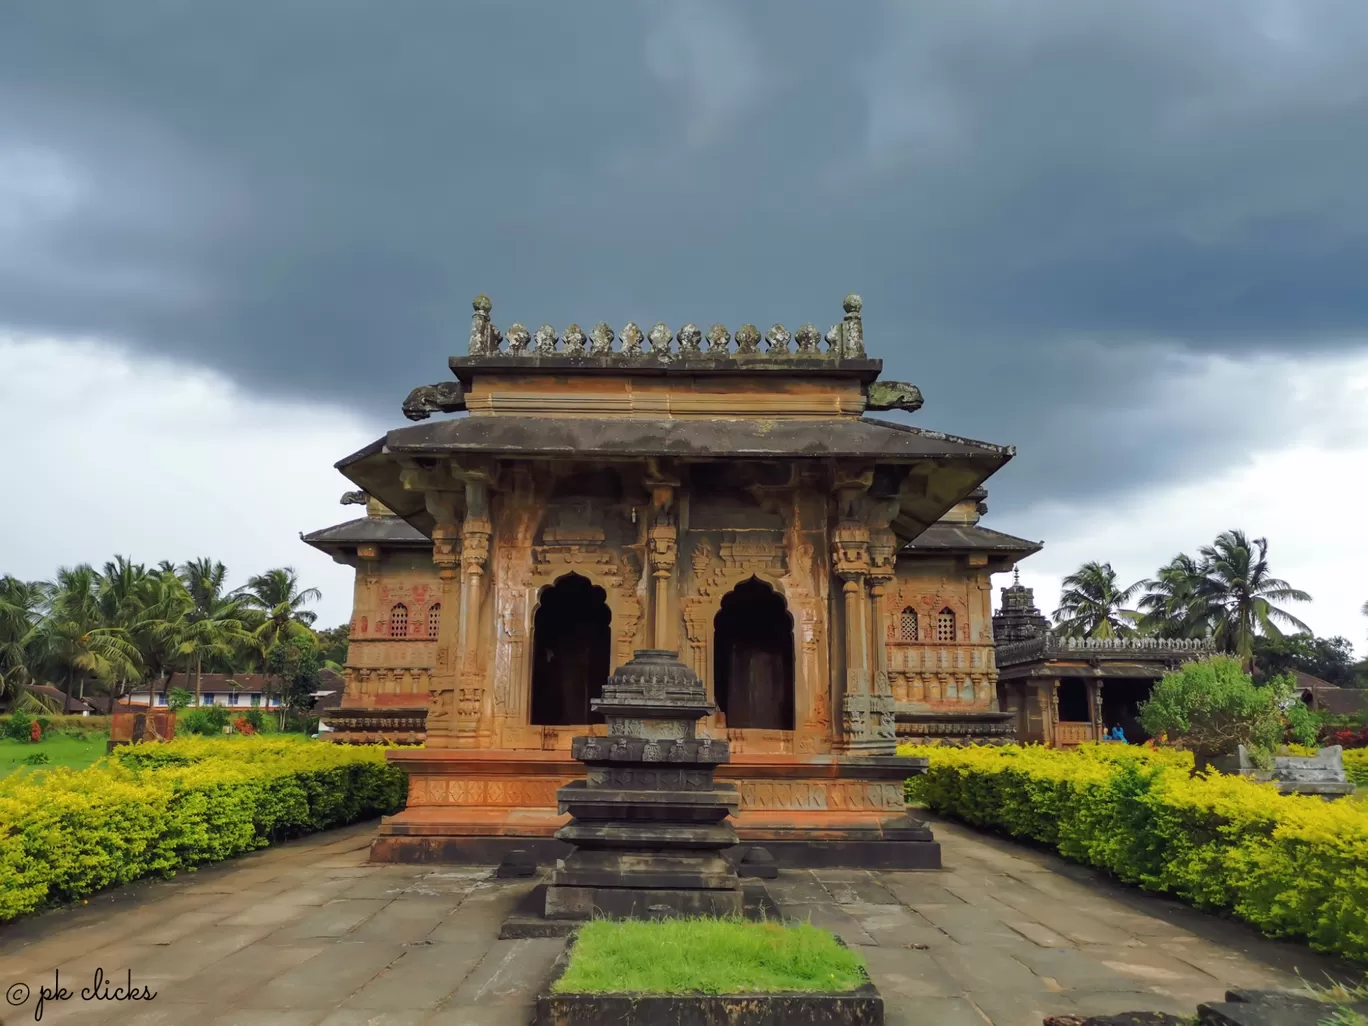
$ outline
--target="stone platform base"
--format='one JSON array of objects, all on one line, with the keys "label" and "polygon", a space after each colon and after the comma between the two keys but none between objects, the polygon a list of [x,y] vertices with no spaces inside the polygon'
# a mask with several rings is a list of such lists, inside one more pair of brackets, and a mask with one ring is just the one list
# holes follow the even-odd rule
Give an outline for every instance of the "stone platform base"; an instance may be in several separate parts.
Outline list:
[{"label": "stone platform base", "polygon": [[729,918],[741,916],[743,904],[741,887],[722,889],[675,890],[659,889],[643,890],[631,888],[602,886],[592,887],[563,886],[552,884],[546,890],[546,918],[568,919],[583,922],[596,918],[629,919],[712,916]]},{"label": "stone platform base", "polygon": [[[728,853],[734,862],[752,845],[766,848],[780,867],[805,868],[940,869],[940,849],[928,827],[907,813],[902,798],[903,780],[925,771],[925,760],[894,757],[796,756],[746,754],[718,768],[717,779],[737,784],[741,811],[731,820],[741,844]],[[583,776],[583,766],[566,752],[394,749],[387,756],[410,773],[409,808],[382,821],[372,845],[372,862],[497,864],[512,849],[526,849],[540,865],[549,866],[571,849],[552,835],[570,820],[555,809],[557,788]]]},{"label": "stone platform base", "polygon": [[876,988],[869,982],[851,991],[835,993],[808,992],[654,995],[618,993],[557,993],[551,989],[567,969],[570,953],[563,953],[553,966],[546,990],[538,996],[533,1026],[702,1026],[743,1023],[753,1026],[786,1026],[801,1023],[823,1026],[884,1026],[884,1003]]},{"label": "stone platform base", "polygon": [[[583,920],[553,919],[545,917],[547,884],[541,882],[521,900],[502,925],[499,939],[506,940],[570,936],[581,924]],[[742,884],[742,899],[740,913],[744,918],[758,922],[781,922],[783,918],[779,907],[761,882],[754,880],[744,880]]]}]

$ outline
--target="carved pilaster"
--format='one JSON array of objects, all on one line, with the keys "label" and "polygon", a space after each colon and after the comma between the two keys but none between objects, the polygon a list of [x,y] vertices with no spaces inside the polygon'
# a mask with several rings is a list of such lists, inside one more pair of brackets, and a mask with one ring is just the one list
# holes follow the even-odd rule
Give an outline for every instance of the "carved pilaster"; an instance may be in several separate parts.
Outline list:
[{"label": "carved pilaster", "polygon": [[841,747],[847,750],[866,748],[873,736],[873,712],[869,700],[871,696],[871,677],[869,603],[866,586],[870,566],[869,529],[865,524],[851,520],[842,520],[833,533],[832,557],[834,571],[842,583],[844,606],[845,665]]},{"label": "carved pilaster", "polygon": [[885,596],[888,587],[895,575],[896,536],[886,526],[871,530],[869,548],[870,568],[867,576],[870,599],[870,630],[869,644],[873,657],[873,694],[890,694],[887,641],[889,634]]},{"label": "carved pilaster", "polygon": [[1059,697],[1060,681],[1054,679],[1049,686],[1049,703],[1045,737],[1046,743],[1053,744],[1054,740],[1055,729],[1059,721]]},{"label": "carved pilaster", "polygon": [[648,562],[654,584],[652,598],[654,609],[652,624],[653,648],[668,651],[679,651],[676,624],[674,573],[678,557],[678,533],[673,511],[677,481],[663,479],[656,473],[650,482],[652,519],[647,532]]},{"label": "carved pilaster", "polygon": [[[439,620],[435,664],[432,674],[427,725],[427,744],[433,747],[452,747],[455,743],[455,712],[461,648],[461,625],[459,583],[459,543],[460,527],[457,522],[456,497],[450,493],[432,492],[426,494],[426,506],[437,522],[433,530],[433,560],[437,570],[442,614]],[[363,690],[367,688],[369,673],[364,673],[362,681]]]},{"label": "carved pilaster", "polygon": [[674,488],[667,484],[658,484],[652,488],[653,521],[648,530],[648,553],[651,574],[654,582],[654,607],[653,636],[655,648],[668,651],[678,651],[675,626],[673,577],[678,555],[678,539],[677,528],[670,511],[674,501]]},{"label": "carved pilaster", "polygon": [[531,644],[531,603],[535,600],[532,584],[534,539],[544,511],[537,497],[531,474],[525,465],[514,470],[511,494],[501,506],[497,516],[499,543],[495,559],[495,572],[492,584],[495,626],[494,672],[490,684],[493,694],[495,726],[500,733],[502,747],[510,747],[510,736],[520,735],[528,722],[531,692],[530,648]]},{"label": "carved pilaster", "polygon": [[488,747],[489,719],[482,669],[486,648],[485,640],[479,636],[480,617],[483,607],[492,534],[489,481],[481,476],[470,476],[465,487],[466,513],[461,526],[461,596],[459,636],[460,664],[455,730],[455,739],[457,747]]}]

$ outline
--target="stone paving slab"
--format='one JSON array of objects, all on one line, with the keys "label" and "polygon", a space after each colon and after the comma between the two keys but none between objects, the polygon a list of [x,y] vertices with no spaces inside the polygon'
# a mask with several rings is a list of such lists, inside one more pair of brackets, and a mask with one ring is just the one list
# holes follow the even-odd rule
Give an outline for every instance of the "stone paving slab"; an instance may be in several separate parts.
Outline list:
[{"label": "stone paving slab", "polygon": [[[563,940],[497,940],[501,922],[536,881],[497,881],[488,867],[367,865],[371,824],[282,845],[172,880],[135,884],[76,905],[0,928],[0,982],[51,986],[54,971],[77,993],[98,967],[117,980],[127,974],[158,992],[148,1003],[48,1002],[41,1022],[82,1026],[525,1026]],[[888,1026],[1038,1026],[1046,1014],[1096,1015],[1142,1009],[1191,1014],[1199,1002],[1220,1000],[1228,987],[1283,988],[1330,975],[1353,983],[1362,972],[1315,955],[1300,945],[1261,939],[1252,930],[1118,885],[1050,854],[937,822],[946,867],[942,872],[782,871],[769,889],[784,915],[832,929],[863,954],[885,1001]],[[33,1000],[0,1012],[6,1026],[33,1021]]]}]

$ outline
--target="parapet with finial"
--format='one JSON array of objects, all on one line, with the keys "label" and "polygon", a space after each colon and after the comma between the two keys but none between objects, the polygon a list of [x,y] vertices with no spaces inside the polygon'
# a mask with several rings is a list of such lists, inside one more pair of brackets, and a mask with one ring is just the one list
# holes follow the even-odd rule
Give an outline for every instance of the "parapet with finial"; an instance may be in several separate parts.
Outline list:
[{"label": "parapet with finial", "polygon": [[883,363],[866,355],[860,296],[845,297],[842,318],[825,336],[809,321],[793,332],[780,322],[765,329],[747,321],[732,330],[718,322],[705,329],[690,321],[675,329],[661,321],[626,322],[618,332],[603,320],[587,331],[576,323],[559,330],[548,323],[532,329],[519,322],[502,332],[492,319],[493,303],[483,294],[474,299],[468,353],[448,362],[458,381],[416,389],[404,407],[406,415],[420,420],[435,412],[537,416],[561,414],[663,416],[858,416],[867,411],[914,411],[922,405],[921,391],[909,383],[878,381]]},{"label": "parapet with finial", "polygon": [[575,323],[559,333],[550,325],[543,325],[532,333],[519,322],[510,327],[506,337],[491,319],[493,304],[488,296],[481,294],[472,302],[473,312],[467,356],[452,358],[463,361],[505,358],[561,357],[591,359],[615,358],[648,362],[746,357],[844,361],[866,361],[860,296],[852,294],[844,298],[844,317],[824,336],[810,323],[805,323],[794,333],[778,322],[764,333],[752,323],[743,324],[732,336],[724,325],[714,324],[705,335],[697,325],[688,322],[676,330],[659,321],[645,335],[635,322],[628,322],[618,336],[606,322],[599,322],[588,335]]}]

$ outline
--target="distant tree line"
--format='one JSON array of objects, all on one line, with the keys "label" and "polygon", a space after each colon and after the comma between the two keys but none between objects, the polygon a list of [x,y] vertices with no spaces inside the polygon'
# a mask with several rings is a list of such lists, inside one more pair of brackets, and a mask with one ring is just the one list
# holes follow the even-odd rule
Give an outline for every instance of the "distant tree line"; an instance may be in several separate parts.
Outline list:
[{"label": "distant tree line", "polygon": [[227,591],[227,568],[209,557],[176,564],[165,560],[152,568],[118,555],[98,570],[86,564],[60,569],[53,581],[25,581],[10,575],[0,576],[0,690],[18,709],[41,704],[30,691],[33,685],[50,684],[76,699],[97,693],[122,698],[134,692],[183,687],[198,696],[203,673],[263,673],[280,682],[287,705],[308,707],[301,687],[287,688],[288,682],[316,680],[319,669],[338,668],[346,656],[347,626],[315,631],[316,614],[306,607],[322,597],[317,588],[302,588],[292,567],[276,568],[252,577],[239,589]]},{"label": "distant tree line", "polygon": [[[1249,539],[1242,530],[1229,530],[1199,549],[1196,556],[1181,552],[1149,578],[1122,588],[1110,563],[1088,562],[1063,579],[1059,606],[1052,615],[1059,635],[1079,637],[1110,637],[1211,638],[1220,650],[1240,659],[1262,677],[1299,670],[1340,686],[1368,687],[1368,659],[1354,663],[1352,642],[1342,637],[1319,638],[1282,603],[1311,601],[1311,595],[1272,575],[1267,558],[1267,539]],[[1368,617],[1367,601],[1361,611]]]}]

